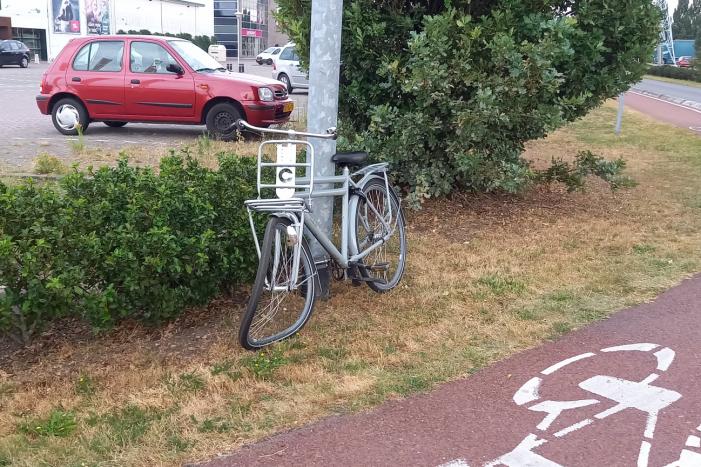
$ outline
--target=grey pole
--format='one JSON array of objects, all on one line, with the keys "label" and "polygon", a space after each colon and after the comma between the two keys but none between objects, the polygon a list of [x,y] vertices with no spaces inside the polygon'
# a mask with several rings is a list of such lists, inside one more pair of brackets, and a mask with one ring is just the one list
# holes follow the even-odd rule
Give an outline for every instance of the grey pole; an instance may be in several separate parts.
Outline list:
[{"label": "grey pole", "polygon": [[[308,132],[324,133],[326,129],[337,126],[341,45],[343,0],[312,0],[310,55],[310,81],[308,103]],[[336,151],[336,141],[312,139],[315,157],[315,176],[332,176],[336,170],[330,158]],[[330,273],[326,251],[316,242],[312,242],[312,252],[317,264],[321,286],[320,298],[330,298]],[[333,203],[331,199],[320,198],[313,201],[313,217],[318,226],[330,237],[331,233],[333,212]]]},{"label": "grey pole", "polygon": [[616,135],[620,135],[622,127],[622,121],[624,110],[624,99],[625,93],[621,93],[618,98],[618,102],[619,104],[615,131]]},{"label": "grey pole", "polygon": [[238,72],[241,72],[240,56],[242,44],[242,37],[241,33],[242,19],[243,13],[239,4],[235,13],[235,17],[237,18],[237,66]]}]

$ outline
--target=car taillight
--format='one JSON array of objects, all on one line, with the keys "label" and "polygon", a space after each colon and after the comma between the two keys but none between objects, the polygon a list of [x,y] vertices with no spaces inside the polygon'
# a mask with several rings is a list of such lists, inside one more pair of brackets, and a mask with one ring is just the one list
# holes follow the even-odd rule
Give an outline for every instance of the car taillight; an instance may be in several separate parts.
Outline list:
[{"label": "car taillight", "polygon": [[274,61],[273,63],[272,67],[273,65],[273,67],[274,72],[276,69],[276,65]]}]

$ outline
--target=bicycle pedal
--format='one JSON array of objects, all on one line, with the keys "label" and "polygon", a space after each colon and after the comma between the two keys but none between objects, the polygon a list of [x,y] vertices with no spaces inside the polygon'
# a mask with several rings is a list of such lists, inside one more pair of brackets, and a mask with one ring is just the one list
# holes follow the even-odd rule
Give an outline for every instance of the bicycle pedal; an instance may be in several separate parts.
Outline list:
[{"label": "bicycle pedal", "polygon": [[367,269],[371,271],[384,272],[388,271],[390,266],[389,262],[382,262],[380,263],[376,263],[372,265],[368,266],[366,266]]}]

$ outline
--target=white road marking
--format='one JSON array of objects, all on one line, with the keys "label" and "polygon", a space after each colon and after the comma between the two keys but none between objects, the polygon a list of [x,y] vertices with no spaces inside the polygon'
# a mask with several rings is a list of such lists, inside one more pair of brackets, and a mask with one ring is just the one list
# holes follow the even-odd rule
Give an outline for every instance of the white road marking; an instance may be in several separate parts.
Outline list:
[{"label": "white road marking", "polygon": [[533,434],[529,434],[514,450],[486,464],[485,467],[494,467],[500,465],[504,465],[508,467],[562,467],[561,465],[535,453],[531,450],[546,443],[548,440],[539,439]]},{"label": "white road marking", "polygon": [[595,376],[579,384],[580,388],[617,402],[617,405],[595,416],[595,418],[602,419],[613,414],[629,408],[634,408],[649,414],[644,435],[652,440],[658,413],[682,397],[678,392],[650,385],[643,382],[635,382],[608,376]]},{"label": "white road marking", "polygon": [[567,401],[545,401],[529,408],[530,411],[544,412],[548,414],[537,426],[538,429],[542,431],[546,430],[560,415],[563,411],[575,409],[599,403],[598,400],[591,399],[587,400]]},{"label": "white road marking", "polygon": [[652,374],[651,374],[643,380],[640,382],[643,384],[649,384],[653,382],[659,378],[659,375],[654,373]]},{"label": "white road marking", "polygon": [[602,349],[601,351],[604,352],[631,351],[641,351],[648,352],[660,346],[658,344],[646,343],[638,343],[634,344],[630,344],[612,347]]},{"label": "white road marking", "polygon": [[658,362],[657,369],[660,371],[666,371],[669,367],[673,361],[675,357],[675,352],[671,349],[666,347],[654,353],[655,357],[656,357]]},{"label": "white road marking", "polygon": [[554,434],[555,437],[562,437],[572,432],[580,429],[594,422],[592,419],[586,419],[582,421],[574,424],[559,431]]},{"label": "white road marking", "polygon": [[469,464],[466,463],[464,459],[459,459],[437,466],[440,467],[469,467]]},{"label": "white road marking", "polygon": [[539,399],[539,392],[538,392],[542,379],[538,377],[534,377],[523,385],[513,396],[513,400],[516,404],[520,406]]},{"label": "white road marking", "polygon": [[651,450],[651,444],[647,441],[642,441],[637,462],[637,467],[646,467],[648,466],[650,450]]},{"label": "white road marking", "polygon": [[685,443],[687,447],[690,447],[701,448],[701,438],[698,438],[700,437],[694,435],[690,435],[687,439],[686,443]]},{"label": "white road marking", "polygon": [[541,372],[544,375],[549,375],[562,368],[570,364],[583,359],[591,357],[596,354],[589,352],[569,358],[553,365],[549,367]]},{"label": "white road marking", "polygon": [[683,108],[687,110],[701,114],[701,111],[690,107],[679,104],[654,97],[650,96],[634,91],[631,90],[630,93],[640,96],[659,101],[664,103]]},{"label": "white road marking", "polygon": [[686,450],[682,450],[680,454],[680,459],[674,462],[669,464],[664,467],[697,467],[701,466],[701,454],[692,451]]}]

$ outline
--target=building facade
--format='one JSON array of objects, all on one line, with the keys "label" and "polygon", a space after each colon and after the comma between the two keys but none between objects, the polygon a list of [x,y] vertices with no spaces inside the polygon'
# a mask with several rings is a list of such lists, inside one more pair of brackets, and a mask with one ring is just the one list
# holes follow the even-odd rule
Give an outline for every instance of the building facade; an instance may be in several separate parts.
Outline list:
[{"label": "building facade", "polygon": [[22,41],[43,60],[52,60],[71,39],[77,36],[114,34],[118,31],[141,30],[163,33],[189,33],[193,35],[214,35],[213,0],[0,0],[0,38],[12,38]]},{"label": "building facade", "polygon": [[[280,32],[274,19],[273,14],[278,8],[273,0],[214,0],[214,33],[219,43],[225,45],[227,49],[227,56],[231,58],[237,57],[239,52],[239,33],[241,40],[240,54],[241,58],[252,58],[270,46],[276,43],[284,44],[287,40]],[[241,24],[239,29],[239,19]]]}]

